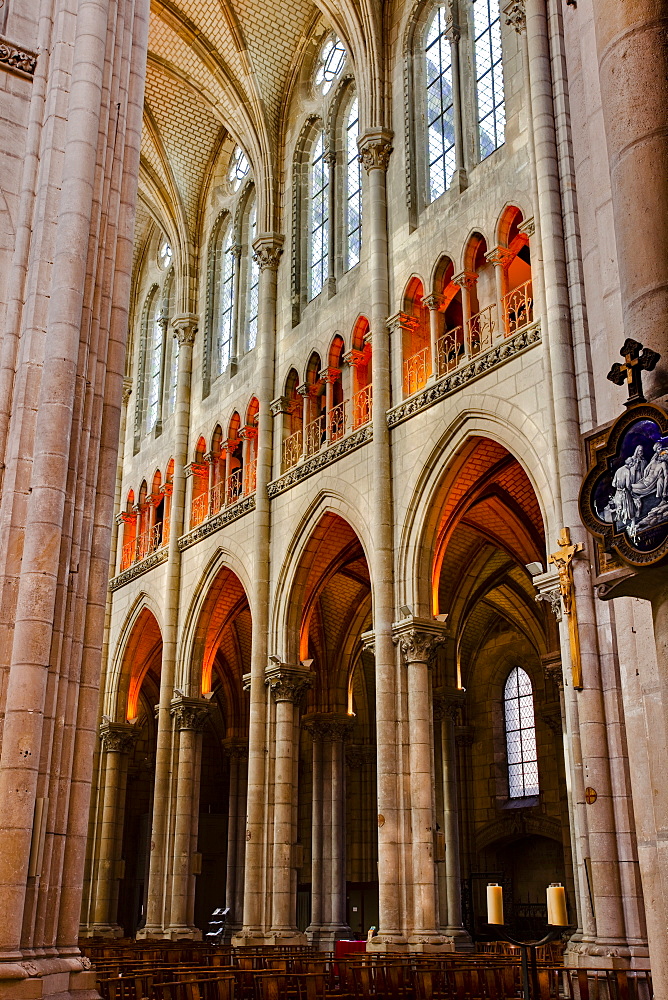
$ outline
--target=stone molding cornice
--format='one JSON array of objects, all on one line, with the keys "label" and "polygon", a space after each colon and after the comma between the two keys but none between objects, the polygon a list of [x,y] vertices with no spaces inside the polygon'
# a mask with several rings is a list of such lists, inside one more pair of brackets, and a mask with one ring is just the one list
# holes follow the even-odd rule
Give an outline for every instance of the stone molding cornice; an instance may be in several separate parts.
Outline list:
[{"label": "stone molding cornice", "polygon": [[190,313],[184,313],[173,317],[171,324],[174,331],[174,335],[180,346],[188,345],[192,346],[198,331],[198,315]]},{"label": "stone molding cornice", "polygon": [[375,656],[375,630],[370,630],[361,634],[360,638],[364,651],[368,652]]},{"label": "stone molding cornice", "polygon": [[443,622],[410,616],[392,624],[392,637],[394,644],[399,647],[403,662],[408,666],[414,663],[426,663],[429,667],[433,664],[437,649],[443,645],[446,638],[445,631],[446,627]]},{"label": "stone molding cornice", "polygon": [[313,685],[315,676],[313,672],[301,666],[295,666],[279,663],[267,668],[265,672],[265,684],[269,687],[275,702],[289,702],[296,705],[300,702],[306,690]]},{"label": "stone molding cornice", "polygon": [[303,726],[310,734],[313,741],[331,742],[332,743],[345,741],[350,737],[354,723],[354,717],[341,713],[311,713],[303,718],[302,722]]},{"label": "stone molding cornice", "polygon": [[310,477],[323,468],[335,462],[343,456],[367,443],[372,437],[372,424],[366,424],[361,428],[337,442],[318,452],[309,459],[294,466],[280,477],[268,485],[268,494],[271,499],[281,494],[303,480]]},{"label": "stone molding cornice", "polygon": [[34,76],[37,60],[37,54],[15,43],[4,37],[0,37],[0,68],[15,72],[20,75],[29,78]]},{"label": "stone molding cornice", "polygon": [[387,170],[393,148],[392,144],[393,132],[381,129],[374,129],[366,131],[358,140],[359,158],[367,173],[373,169]]},{"label": "stone molding cornice", "polygon": [[466,385],[482,377],[489,371],[507,362],[537,344],[541,342],[540,320],[518,332],[512,337],[501,341],[485,352],[477,356],[468,365],[462,365],[424,390],[416,394],[387,412],[388,426],[391,428],[406,420],[416,413],[429,407],[458,391]]},{"label": "stone molding cornice", "polygon": [[176,730],[189,730],[197,732],[203,732],[210,712],[210,703],[202,699],[181,696],[171,700],[170,715],[174,718]]},{"label": "stone molding cornice", "polygon": [[146,573],[167,560],[168,556],[168,548],[166,547],[157,550],[111,579],[109,583],[109,588],[112,593],[138,577]]},{"label": "stone molding cornice", "polygon": [[506,24],[513,27],[518,34],[522,34],[526,29],[526,13],[524,0],[512,0],[503,7],[503,12],[506,17]]},{"label": "stone molding cornice", "polygon": [[273,233],[260,235],[253,243],[253,260],[257,263],[261,270],[277,270],[283,253],[284,236]]},{"label": "stone molding cornice", "polygon": [[205,520],[178,539],[178,545],[179,551],[183,551],[222,528],[231,522],[255,510],[255,494],[242,498],[230,506],[222,510],[217,514]]},{"label": "stone molding cornice", "polygon": [[133,748],[136,740],[139,734],[139,730],[130,723],[116,723],[104,721],[100,726],[99,733],[102,751],[108,753],[112,752],[117,753],[129,753]]}]

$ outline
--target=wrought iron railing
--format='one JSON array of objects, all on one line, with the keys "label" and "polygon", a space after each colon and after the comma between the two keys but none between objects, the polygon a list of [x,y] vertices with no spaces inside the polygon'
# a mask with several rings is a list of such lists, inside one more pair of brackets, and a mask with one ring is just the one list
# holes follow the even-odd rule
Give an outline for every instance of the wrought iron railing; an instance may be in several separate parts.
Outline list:
[{"label": "wrought iron railing", "polygon": [[532,282],[531,278],[505,295],[502,301],[502,310],[505,335],[507,338],[533,322],[533,314],[534,310]]},{"label": "wrought iron railing", "polygon": [[408,396],[416,392],[425,386],[431,371],[430,349],[428,346],[423,348],[410,357],[404,360],[403,367],[403,387],[404,395]]}]

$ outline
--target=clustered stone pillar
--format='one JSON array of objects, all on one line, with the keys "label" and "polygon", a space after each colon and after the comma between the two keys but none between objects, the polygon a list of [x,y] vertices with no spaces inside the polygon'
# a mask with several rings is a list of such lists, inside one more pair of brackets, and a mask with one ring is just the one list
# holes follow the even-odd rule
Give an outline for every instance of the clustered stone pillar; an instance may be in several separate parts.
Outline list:
[{"label": "clustered stone pillar", "polygon": [[313,681],[312,674],[303,668],[281,664],[266,671],[266,683],[270,689],[275,707],[274,742],[275,751],[273,793],[273,872],[271,934],[275,943],[299,943],[304,939],[296,927],[296,877],[294,851],[295,844],[293,811],[297,793],[295,782],[295,765],[298,753],[296,717],[303,694]]},{"label": "clustered stone pillar", "polygon": [[122,819],[124,814],[128,756],[134,745],[138,732],[132,724],[104,722],[100,729],[100,740],[104,766],[101,814],[99,833],[95,895],[92,929],[96,936],[119,937],[123,935],[122,928],[118,927],[116,915],[120,854],[119,832],[122,828]]},{"label": "clustered stone pillar", "polygon": [[434,853],[435,832],[434,797],[434,753],[432,717],[433,713],[430,669],[436,649],[445,642],[442,623],[432,620],[409,617],[393,625],[393,634],[408,672],[406,679],[408,702],[408,717],[410,784],[412,887],[413,910],[410,925],[409,944],[413,950],[426,950],[445,945],[439,929],[436,871]]},{"label": "clustered stone pillar", "polygon": [[311,735],[313,757],[312,790],[312,896],[311,923],[307,931],[308,941],[321,950],[332,950],[336,940],[351,933],[346,921],[345,785],[344,745],[351,728],[352,721],[348,716],[336,713],[316,713],[304,719],[304,725]]},{"label": "clustered stone pillar", "polygon": [[241,930],[243,913],[243,882],[245,842],[244,838],[248,749],[247,741],[239,738],[228,737],[223,740],[223,752],[229,763],[229,788],[225,904],[230,910],[226,923],[226,938]]},{"label": "clustered stone pillar", "polygon": [[190,939],[201,937],[201,933],[193,924],[194,896],[194,875],[192,871],[192,857],[196,846],[197,826],[195,818],[198,814],[202,732],[209,714],[209,705],[207,701],[179,696],[172,700],[171,709],[175,731],[178,735],[178,752],[176,794],[174,806],[175,819],[169,935],[173,939],[185,938]]}]

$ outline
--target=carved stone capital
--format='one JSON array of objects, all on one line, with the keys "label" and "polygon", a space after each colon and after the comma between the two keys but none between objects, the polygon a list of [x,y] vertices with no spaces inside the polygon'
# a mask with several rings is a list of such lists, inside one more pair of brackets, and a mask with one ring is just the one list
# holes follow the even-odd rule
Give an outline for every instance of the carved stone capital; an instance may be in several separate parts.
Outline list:
[{"label": "carved stone capital", "polygon": [[524,0],[511,0],[503,8],[503,12],[506,16],[506,24],[514,27],[515,31],[519,34],[523,33],[526,29],[526,16]]},{"label": "carved stone capital", "polygon": [[546,678],[553,681],[559,691],[563,691],[564,687],[562,663],[559,652],[545,655],[541,659],[544,674]]},{"label": "carved stone capital", "polygon": [[172,327],[174,330],[174,335],[178,342],[180,347],[187,345],[192,346],[198,331],[198,316],[191,313],[187,313],[174,316],[172,320]]},{"label": "carved stone capital", "polygon": [[278,416],[282,414],[286,414],[290,412],[290,408],[291,400],[285,396],[279,396],[270,403],[271,411],[274,417]]},{"label": "carved stone capital", "polygon": [[392,628],[393,643],[399,646],[403,661],[407,666],[413,663],[425,663],[430,666],[435,656],[436,651],[445,641],[445,626],[443,622],[409,616],[398,622],[393,623]]},{"label": "carved stone capital", "polygon": [[434,693],[433,702],[434,718],[439,721],[448,719],[457,724],[461,724],[463,720],[462,712],[464,703],[465,696],[465,692],[456,689],[444,690],[442,689]]},{"label": "carved stone capital", "polygon": [[559,623],[562,619],[562,611],[561,592],[559,586],[541,591],[534,599],[538,602],[545,602],[549,604],[551,610]]},{"label": "carved stone capital", "polygon": [[348,744],[345,749],[346,761],[346,765],[352,769],[357,770],[371,766],[375,762],[377,754],[376,746],[356,744]]},{"label": "carved stone capital", "polygon": [[269,688],[276,702],[290,702],[296,705],[300,702],[306,690],[312,686],[314,681],[314,673],[302,667],[294,667],[280,663],[267,669],[265,673],[265,683]]},{"label": "carved stone capital", "polygon": [[257,263],[261,270],[277,270],[283,253],[284,236],[273,233],[260,235],[253,243],[253,260]]},{"label": "carved stone capital", "polygon": [[514,252],[508,248],[500,245],[493,248],[485,254],[485,258],[488,262],[505,269],[509,268],[516,256]]},{"label": "carved stone capital", "polygon": [[175,725],[178,730],[191,730],[197,732],[203,732],[210,710],[209,702],[204,700],[184,697],[179,697],[171,701],[170,712],[175,721]]},{"label": "carved stone capital", "polygon": [[321,386],[319,382],[313,383],[304,382],[296,387],[297,393],[303,397],[315,397],[319,395],[321,390]]},{"label": "carved stone capital", "polygon": [[353,348],[343,356],[343,363],[352,367],[362,366],[368,363],[368,357],[367,353]]},{"label": "carved stone capital", "polygon": [[470,288],[474,286],[477,280],[477,273],[475,272],[463,271],[451,278],[453,283],[461,287]]},{"label": "carved stone capital", "polygon": [[248,740],[236,737],[225,737],[221,742],[223,755],[228,759],[243,760],[248,758]]},{"label": "carved stone capital", "polygon": [[413,331],[419,328],[420,324],[419,320],[403,312],[399,312],[386,319],[386,327],[392,332],[397,329]]},{"label": "carved stone capital", "polygon": [[105,721],[100,726],[99,734],[103,752],[128,753],[132,750],[135,742],[139,734],[137,728],[129,723],[116,723]]},{"label": "carved stone capital", "polygon": [[472,746],[474,742],[474,732],[472,726],[457,726],[455,733],[455,742],[458,747],[466,748]]},{"label": "carved stone capital", "polygon": [[533,216],[523,221],[523,222],[518,225],[518,230],[523,234],[529,238],[533,237],[535,234],[535,219]]},{"label": "carved stone capital", "polygon": [[375,631],[371,630],[361,634],[360,638],[364,651],[368,652],[375,656]]},{"label": "carved stone capital", "polygon": [[341,369],[331,367],[327,367],[319,372],[319,380],[324,383],[334,384],[341,377]]},{"label": "carved stone capital", "polygon": [[303,722],[304,727],[310,734],[313,741],[331,742],[332,743],[344,741],[349,738],[354,724],[354,718],[340,713],[313,713],[304,717]]},{"label": "carved stone capital", "polygon": [[358,140],[359,159],[367,172],[376,169],[386,170],[389,164],[390,156],[393,150],[391,142],[393,133],[379,129],[366,131]]},{"label": "carved stone capital", "polygon": [[426,306],[431,311],[438,311],[443,306],[443,296],[438,294],[430,294],[422,297],[422,304]]}]

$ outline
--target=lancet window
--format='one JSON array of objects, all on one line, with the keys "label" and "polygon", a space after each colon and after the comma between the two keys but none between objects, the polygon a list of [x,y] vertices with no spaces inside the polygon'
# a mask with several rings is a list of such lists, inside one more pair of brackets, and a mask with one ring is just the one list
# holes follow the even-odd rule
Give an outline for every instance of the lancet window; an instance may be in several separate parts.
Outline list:
[{"label": "lancet window", "polygon": [[254,258],[253,244],[257,236],[257,207],[254,199],[249,213],[248,236],[249,247],[248,257],[247,333],[245,348],[249,351],[255,348],[257,340],[259,297],[259,277],[260,271],[258,263]]},{"label": "lancet window", "polygon": [[482,160],[503,144],[505,135],[505,112],[500,13],[499,0],[473,0],[475,81],[476,89],[478,132],[480,157]]},{"label": "lancet window", "polygon": [[346,270],[351,268],[360,262],[362,211],[362,189],[361,166],[359,159],[357,141],[359,133],[359,103],[356,96],[350,106],[347,116],[345,133],[346,145]]},{"label": "lancet window", "polygon": [[426,104],[428,187],[429,200],[432,201],[441,196],[449,186],[456,165],[455,142],[455,114],[453,90],[453,72],[451,44],[446,32],[446,10],[440,5],[434,12],[427,30],[425,47],[426,69]]},{"label": "lancet window", "polygon": [[312,299],[320,293],[327,279],[329,270],[329,182],[329,165],[326,155],[324,140],[324,132],[320,131],[316,139],[312,152],[309,183],[309,272],[310,276],[309,299]]},{"label": "lancet window", "polygon": [[508,792],[511,799],[524,798],[538,796],[539,789],[536,736],[532,683],[527,672],[520,667],[515,667],[509,672],[504,689],[504,709],[508,774]]}]

